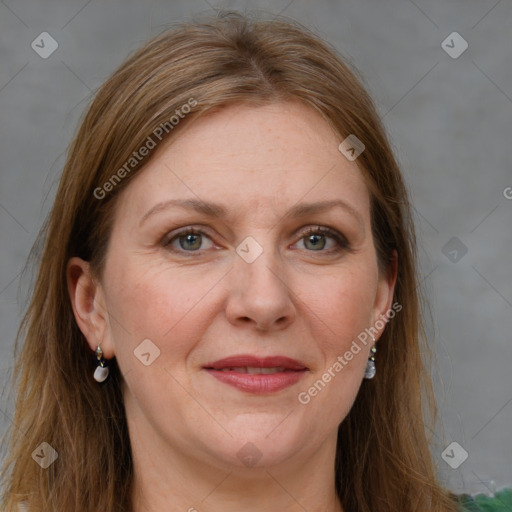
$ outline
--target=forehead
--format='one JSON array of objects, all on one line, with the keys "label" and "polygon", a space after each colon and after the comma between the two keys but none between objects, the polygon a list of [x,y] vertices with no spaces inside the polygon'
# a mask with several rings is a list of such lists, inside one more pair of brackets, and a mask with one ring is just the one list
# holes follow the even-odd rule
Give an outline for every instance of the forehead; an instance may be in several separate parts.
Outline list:
[{"label": "forehead", "polygon": [[175,198],[213,200],[223,203],[232,210],[245,210],[248,214],[270,207],[276,211],[302,201],[310,202],[328,199],[344,199],[358,209],[364,218],[369,215],[369,196],[362,174],[355,162],[347,160],[338,149],[341,139],[323,118],[312,108],[296,102],[287,102],[255,107],[247,105],[231,105],[213,113],[209,113],[187,124],[162,146],[158,149],[153,158],[124,191],[131,208],[141,214],[154,203]]}]

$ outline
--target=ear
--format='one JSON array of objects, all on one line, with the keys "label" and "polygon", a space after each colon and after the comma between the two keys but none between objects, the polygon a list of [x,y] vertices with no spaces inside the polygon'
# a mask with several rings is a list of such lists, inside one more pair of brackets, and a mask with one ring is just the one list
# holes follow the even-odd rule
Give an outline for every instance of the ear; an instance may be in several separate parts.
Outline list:
[{"label": "ear", "polygon": [[[392,304],[398,271],[398,255],[396,250],[394,250],[389,263],[388,270],[385,274],[379,276],[377,291],[373,311],[373,320],[372,324],[379,333],[375,336],[377,341],[380,338],[385,328],[389,317],[390,316],[385,314],[392,308]],[[403,308],[401,306],[395,311],[398,311]]]},{"label": "ear", "polygon": [[109,332],[109,316],[106,306],[105,295],[102,286],[93,276],[88,262],[76,257],[69,259],[66,273],[68,289],[76,322],[87,340],[89,346],[94,352],[99,344],[106,359],[114,358],[114,347]]}]

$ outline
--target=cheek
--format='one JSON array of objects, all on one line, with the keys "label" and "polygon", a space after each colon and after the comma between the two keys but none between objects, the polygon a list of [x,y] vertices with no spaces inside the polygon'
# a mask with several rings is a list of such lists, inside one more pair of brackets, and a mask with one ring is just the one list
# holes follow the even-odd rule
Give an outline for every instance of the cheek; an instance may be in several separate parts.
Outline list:
[{"label": "cheek", "polygon": [[343,353],[364,329],[370,326],[376,291],[376,276],[369,266],[354,266],[349,269],[344,269],[316,283],[316,286],[304,286],[305,292],[301,295],[301,299],[313,312],[322,333],[317,339],[322,341],[324,351],[329,355]]},{"label": "cheek", "polygon": [[314,371],[300,391],[299,401],[311,410],[320,411],[326,420],[326,425],[339,424],[348,413],[356,397],[361,384],[368,357],[368,352],[372,345],[371,337],[367,336],[366,343],[357,337],[370,326],[376,290],[377,271],[367,262],[362,265],[354,265],[340,269],[336,273],[317,282],[317,287],[304,285],[301,298],[310,310],[309,317],[314,328],[314,337],[321,356],[321,363]]},{"label": "cheek", "polygon": [[[202,336],[202,329],[210,321],[205,314],[209,298],[208,293],[218,280],[218,276],[194,276],[186,272],[154,265],[142,265],[134,260],[133,265],[126,262],[112,273],[107,301],[112,305],[110,328],[115,348],[116,358],[131,395],[146,416],[151,417],[156,413],[162,414],[162,404],[173,403],[175,407],[166,408],[164,415],[167,422],[179,422],[184,408],[190,408],[191,400],[183,386],[188,389],[186,367],[184,363]],[[187,414],[201,416],[201,411],[192,410]]]},{"label": "cheek", "polygon": [[165,361],[172,366],[172,361],[178,360],[189,352],[198,338],[197,329],[205,319],[204,313],[208,303],[208,292],[218,281],[218,276],[206,275],[193,275],[185,269],[170,269],[166,266],[137,264],[135,259],[131,264],[127,261],[112,272],[108,291],[109,313],[112,312],[113,321],[111,327],[117,356],[120,361],[124,361],[127,368],[131,366],[133,353],[144,340],[149,339],[160,351],[159,364]]}]

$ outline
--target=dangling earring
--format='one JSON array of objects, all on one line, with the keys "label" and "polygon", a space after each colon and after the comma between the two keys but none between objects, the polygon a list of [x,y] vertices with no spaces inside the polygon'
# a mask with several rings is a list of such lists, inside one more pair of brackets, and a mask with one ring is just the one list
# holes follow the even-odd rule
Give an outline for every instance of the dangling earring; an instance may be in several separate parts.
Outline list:
[{"label": "dangling earring", "polygon": [[372,334],[372,337],[374,342],[374,346],[372,347],[370,351],[371,353],[367,362],[367,363],[364,376],[365,379],[373,379],[376,373],[375,358],[374,356],[377,350],[375,344],[375,338]]},{"label": "dangling earring", "polygon": [[109,370],[107,361],[103,357],[103,353],[99,344],[95,352],[98,360],[98,365],[94,373],[94,378],[97,382],[102,383],[108,378],[109,374]]}]

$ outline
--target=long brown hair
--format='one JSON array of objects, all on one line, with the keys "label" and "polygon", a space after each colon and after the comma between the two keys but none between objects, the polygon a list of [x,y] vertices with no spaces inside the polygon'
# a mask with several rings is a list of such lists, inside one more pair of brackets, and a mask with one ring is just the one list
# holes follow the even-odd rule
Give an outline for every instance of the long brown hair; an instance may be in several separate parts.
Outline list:
[{"label": "long brown hair", "polygon": [[[17,392],[15,417],[10,432],[9,454],[2,472],[4,483],[4,510],[15,511],[17,503],[26,502],[30,511],[131,511],[132,459],[121,390],[121,373],[112,359],[110,381],[101,387],[91,378],[95,359],[75,321],[66,285],[66,263],[75,255],[89,261],[95,274],[101,278],[117,197],[154,154],[126,168],[126,163],[150,138],[159,145],[189,121],[215,109],[238,102],[259,105],[288,100],[301,101],[321,114],[340,136],[340,142],[352,133],[366,145],[357,161],[370,190],[372,227],[381,272],[387,272],[393,250],[397,250],[399,265],[394,300],[402,305],[402,311],[388,324],[379,342],[377,378],[363,382],[351,411],[339,427],[336,463],[336,488],[344,509],[353,512],[427,511],[445,512],[458,510],[451,494],[438,483],[425,429],[434,430],[437,414],[429,368],[420,355],[429,351],[421,319],[416,266],[416,243],[406,189],[379,116],[356,68],[340,57],[334,49],[300,24],[281,18],[270,21],[252,19],[229,11],[213,17],[182,24],[155,37],[127,59],[97,92],[69,150],[55,202],[39,237],[42,251],[31,301],[18,332],[13,387]],[[44,441],[55,449],[59,457],[48,469],[41,469],[30,455]],[[194,105],[176,126],[168,120],[186,105]]]}]

